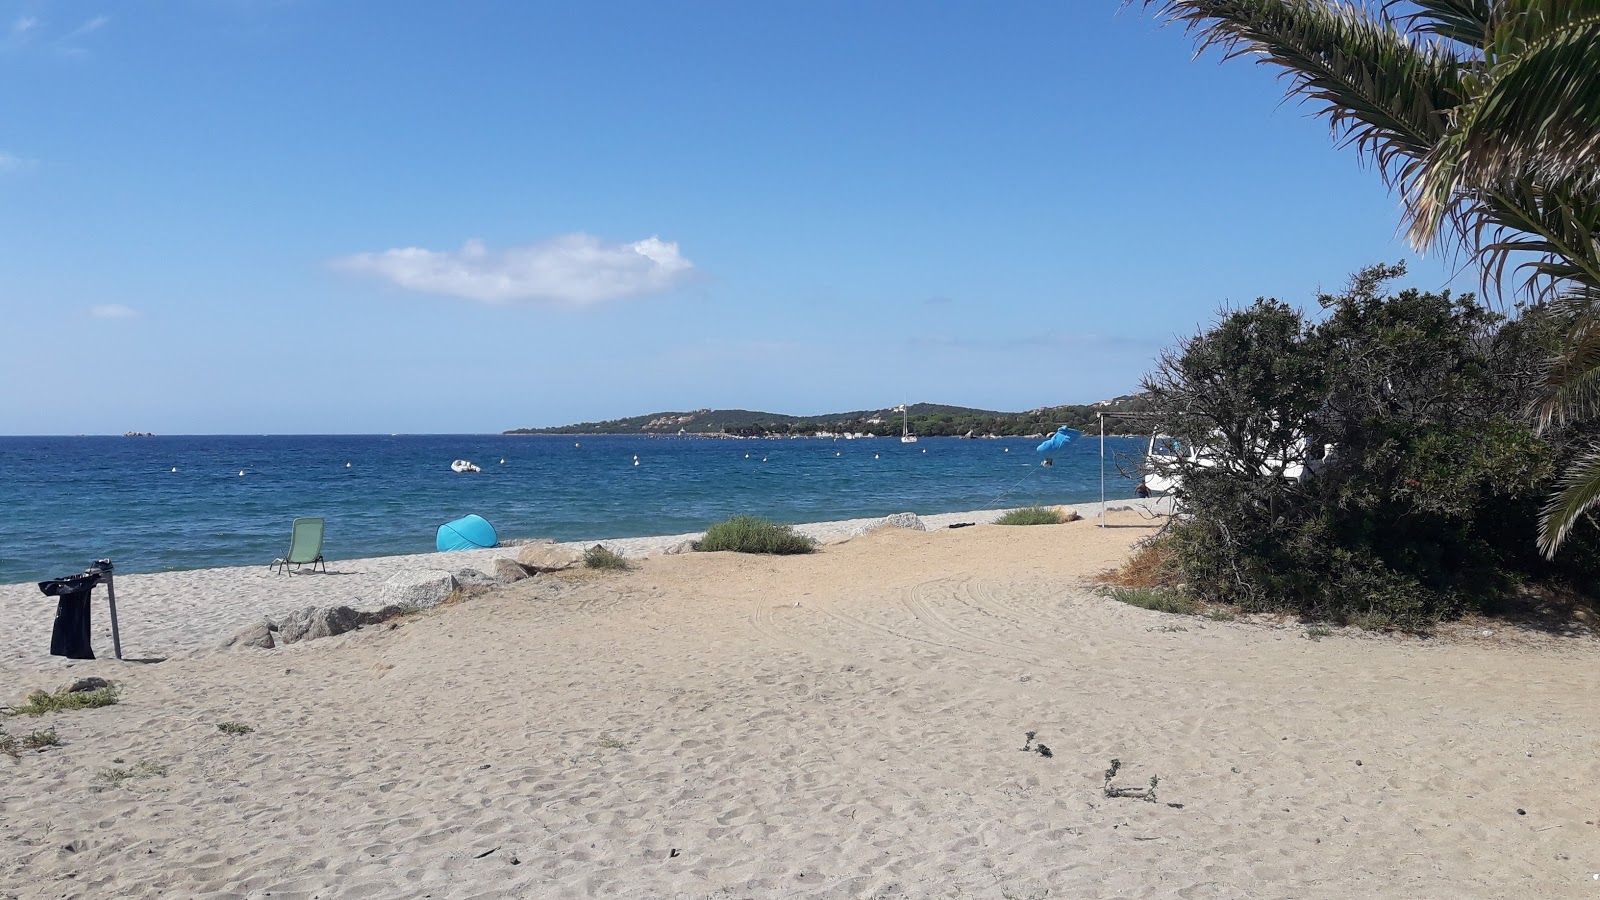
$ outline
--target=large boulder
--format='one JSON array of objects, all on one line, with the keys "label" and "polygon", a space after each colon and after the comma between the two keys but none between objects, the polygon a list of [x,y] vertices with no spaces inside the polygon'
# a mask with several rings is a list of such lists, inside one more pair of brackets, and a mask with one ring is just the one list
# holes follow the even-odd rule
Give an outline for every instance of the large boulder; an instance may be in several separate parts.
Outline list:
[{"label": "large boulder", "polygon": [[247,648],[264,649],[273,649],[276,644],[274,637],[275,624],[268,620],[263,619],[242,629],[226,640],[221,646],[224,650],[234,650]]},{"label": "large boulder", "polygon": [[695,546],[695,542],[691,540],[683,540],[672,545],[666,548],[663,552],[668,555],[677,555],[694,552]]},{"label": "large boulder", "polygon": [[546,541],[526,545],[519,550],[516,561],[533,572],[552,572],[571,568],[580,564],[583,558],[581,552]]},{"label": "large boulder", "polygon": [[91,676],[74,680],[63,688],[63,693],[86,693],[110,687],[112,683],[103,677]]},{"label": "large boulder", "polygon": [[527,577],[530,573],[522,564],[515,560],[507,557],[497,557],[494,561],[494,576],[499,583],[508,583],[521,580]]},{"label": "large boulder", "polygon": [[926,526],[916,514],[909,512],[890,514],[881,521],[883,525],[903,528],[916,531],[927,531]]},{"label": "large boulder", "polygon": [[307,607],[290,614],[278,627],[278,639],[285,644],[339,635],[359,628],[364,620],[362,614],[347,606]]},{"label": "large boulder", "polygon": [[455,576],[449,571],[436,569],[430,570],[403,570],[391,576],[381,585],[376,599],[383,604],[419,609],[430,609],[442,603],[457,587]]}]

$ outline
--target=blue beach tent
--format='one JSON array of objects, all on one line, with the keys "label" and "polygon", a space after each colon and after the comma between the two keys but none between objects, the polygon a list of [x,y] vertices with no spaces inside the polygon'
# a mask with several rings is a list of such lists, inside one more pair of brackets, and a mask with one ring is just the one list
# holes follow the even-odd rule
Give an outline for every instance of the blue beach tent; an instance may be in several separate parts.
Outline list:
[{"label": "blue beach tent", "polygon": [[1064,449],[1074,441],[1081,436],[1081,432],[1062,425],[1057,432],[1038,446],[1035,452],[1042,453],[1052,453]]},{"label": "blue beach tent", "polygon": [[437,551],[465,550],[497,547],[498,541],[494,527],[488,521],[477,515],[473,514],[444,524],[439,527],[436,540]]}]

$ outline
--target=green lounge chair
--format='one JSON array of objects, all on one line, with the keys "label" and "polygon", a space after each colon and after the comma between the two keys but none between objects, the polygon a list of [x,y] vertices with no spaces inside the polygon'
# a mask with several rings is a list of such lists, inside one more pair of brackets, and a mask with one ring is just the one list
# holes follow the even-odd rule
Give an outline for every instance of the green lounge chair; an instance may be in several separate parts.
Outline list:
[{"label": "green lounge chair", "polygon": [[318,563],[322,563],[323,573],[327,573],[326,564],[321,552],[324,530],[324,518],[298,518],[293,521],[291,544],[288,553],[283,557],[274,560],[271,565],[281,572],[287,572],[290,564],[297,568],[303,565],[311,565],[313,573]]}]

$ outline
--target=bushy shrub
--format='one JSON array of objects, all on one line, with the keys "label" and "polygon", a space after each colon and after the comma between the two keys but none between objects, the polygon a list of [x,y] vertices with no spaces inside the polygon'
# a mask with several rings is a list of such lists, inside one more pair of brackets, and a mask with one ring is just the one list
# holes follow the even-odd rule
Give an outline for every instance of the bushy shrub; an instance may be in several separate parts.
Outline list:
[{"label": "bushy shrub", "polygon": [[694,543],[694,550],[711,552],[722,551],[765,554],[799,554],[813,552],[816,542],[811,538],[797,533],[790,525],[781,525],[758,517],[738,515],[710,526],[702,539]]},{"label": "bushy shrub", "polygon": [[621,555],[601,545],[598,544],[585,550],[583,560],[586,568],[594,569],[619,571],[628,569],[629,565],[626,559]]},{"label": "bushy shrub", "polygon": [[1145,383],[1162,430],[1198,453],[1183,452],[1159,464],[1182,481],[1175,493],[1182,512],[1165,540],[1181,579],[1203,601],[1229,603],[1247,611],[1287,611],[1340,622],[1388,622],[1410,630],[1484,606],[1524,579],[1579,579],[1594,563],[1581,555],[1595,544],[1595,529],[1588,528],[1554,565],[1539,560],[1534,543],[1536,516],[1565,447],[1536,435],[1526,414],[1553,332],[1534,310],[1513,321],[1464,296],[1407,291],[1384,297],[1379,289],[1404,267],[1376,266],[1357,274],[1345,292],[1320,298],[1326,314],[1317,321],[1274,299],[1225,314],[1218,325],[1165,354]]},{"label": "bushy shrub", "polygon": [[1023,526],[1028,525],[1047,525],[1062,524],[1063,518],[1059,510],[1038,506],[1031,506],[1011,510],[1005,513],[995,520],[994,524]]},{"label": "bushy shrub", "polygon": [[1177,593],[1161,589],[1136,587],[1114,587],[1109,590],[1109,596],[1120,602],[1150,610],[1169,613],[1189,615],[1198,613],[1202,607],[1194,600]]}]

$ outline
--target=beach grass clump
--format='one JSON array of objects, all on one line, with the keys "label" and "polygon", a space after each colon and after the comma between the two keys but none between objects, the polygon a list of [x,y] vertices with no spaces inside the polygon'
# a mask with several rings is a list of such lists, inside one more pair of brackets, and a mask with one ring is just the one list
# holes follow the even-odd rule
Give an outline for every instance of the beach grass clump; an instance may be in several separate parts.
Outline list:
[{"label": "beach grass clump", "polygon": [[1110,588],[1109,594],[1112,598],[1120,602],[1146,609],[1161,612],[1186,615],[1192,615],[1200,612],[1201,607],[1196,601],[1182,595],[1154,588],[1124,587],[1119,586]]},{"label": "beach grass clump", "polygon": [[253,733],[255,729],[247,724],[232,721],[226,722],[218,723],[217,728],[220,732],[232,736],[240,736]]},{"label": "beach grass clump", "polygon": [[129,768],[107,768],[99,770],[96,774],[96,778],[103,783],[115,786],[130,780],[152,777],[161,777],[168,774],[167,767],[158,763],[143,761]]},{"label": "beach grass clump", "polygon": [[630,567],[628,562],[622,555],[598,544],[584,551],[583,558],[584,567],[591,569],[614,571],[627,571]]},{"label": "beach grass clump", "polygon": [[1059,510],[1035,505],[1027,507],[1010,510],[995,520],[994,524],[1001,525],[1027,526],[1032,525],[1049,525],[1062,524],[1063,516]]},{"label": "beach grass clump", "polygon": [[744,553],[785,555],[809,553],[815,551],[816,541],[795,531],[792,526],[778,524],[762,518],[744,515],[738,515],[708,527],[704,537],[693,544],[695,551],[712,552],[727,551]]},{"label": "beach grass clump", "polygon": [[62,742],[55,730],[51,729],[33,731],[19,738],[0,730],[0,753],[16,759],[20,758],[21,751],[40,751],[49,747],[59,747]]},{"label": "beach grass clump", "polygon": [[103,707],[115,704],[119,701],[118,691],[115,685],[107,685],[91,691],[73,691],[65,689],[52,693],[41,690],[30,693],[22,705],[5,710],[6,715],[24,715],[37,716],[52,712]]}]

